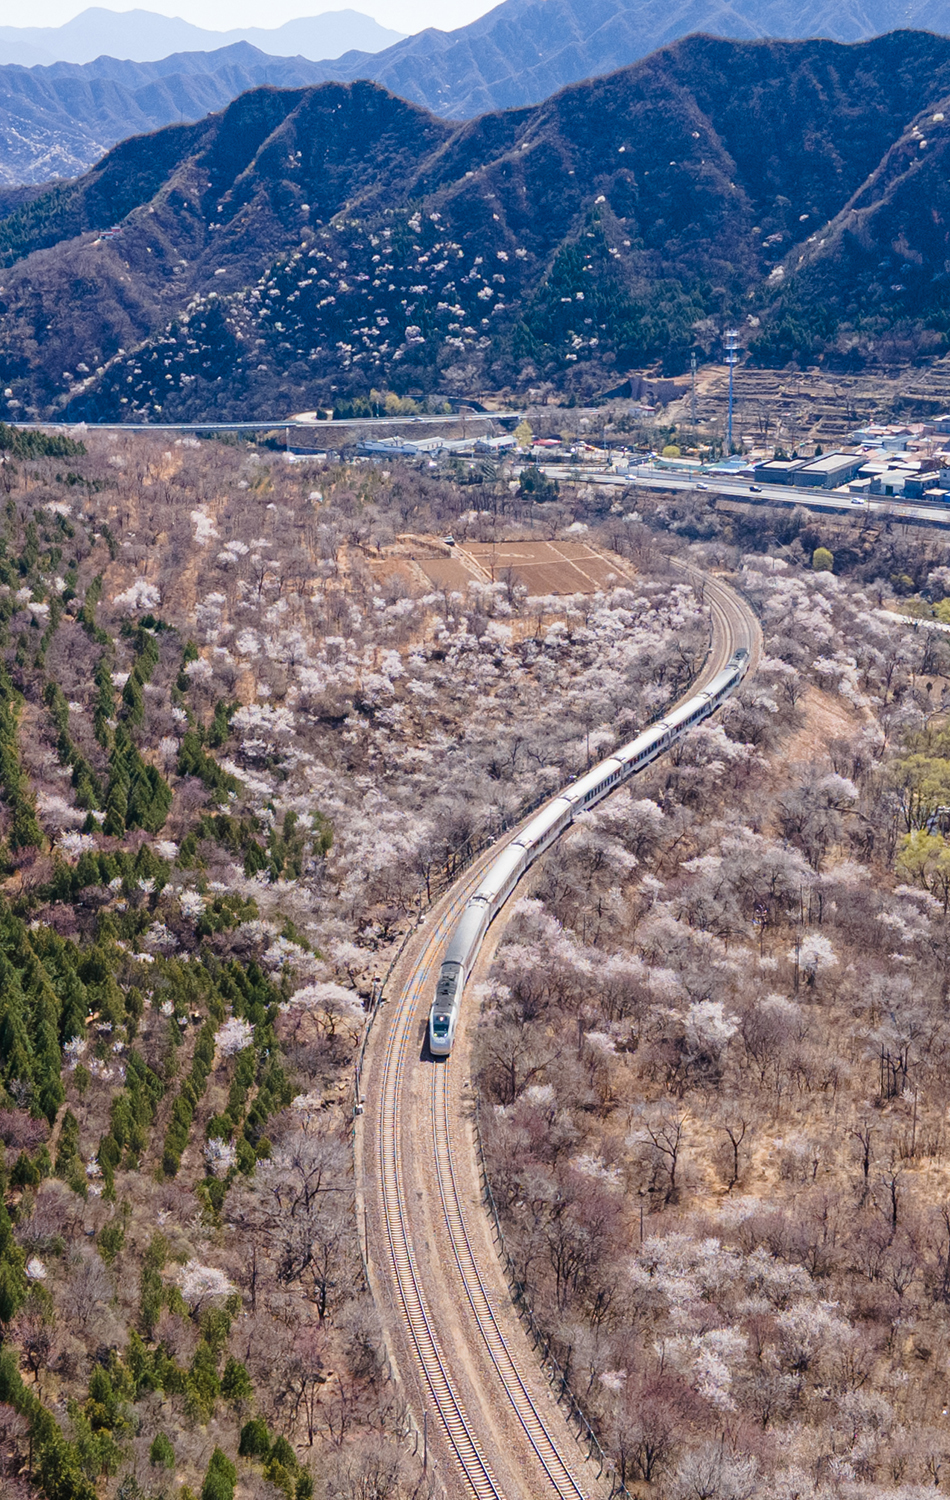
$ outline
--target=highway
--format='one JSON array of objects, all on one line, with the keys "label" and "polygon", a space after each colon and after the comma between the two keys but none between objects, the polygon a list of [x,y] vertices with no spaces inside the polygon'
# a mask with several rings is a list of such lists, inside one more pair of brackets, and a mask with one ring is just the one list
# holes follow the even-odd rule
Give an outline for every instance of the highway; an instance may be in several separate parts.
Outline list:
[{"label": "highway", "polygon": [[25,430],[48,431],[65,435],[74,434],[79,428],[91,432],[215,433],[224,432],[288,431],[297,434],[318,434],[342,429],[429,426],[509,419],[519,420],[523,414],[517,411],[467,411],[437,415],[417,415],[374,417],[355,417],[326,420],[303,420],[292,418],[238,422],[221,421],[166,423],[153,422],[91,423],[17,422],[16,426]]},{"label": "highway", "polygon": [[[427,1016],[445,940],[485,868],[518,831],[514,830],[482,854],[436,904],[410,939],[394,969],[367,1046],[355,1135],[357,1187],[370,1280],[390,1355],[440,1489],[455,1500],[607,1500],[610,1484],[555,1398],[512,1303],[484,1204],[473,1125],[472,1048],[478,1013],[477,987],[505,930],[506,909],[494,921],[465,996],[453,1053],[445,1062],[430,1060],[425,1043]],[[761,649],[761,634],[751,607],[723,581],[681,564],[699,586],[710,613],[711,647],[692,694],[722,668],[740,645],[751,650],[753,670]]]},{"label": "highway", "polygon": [[632,486],[661,491],[694,491],[754,503],[782,504],[792,508],[796,506],[827,514],[848,514],[860,521],[870,516],[880,520],[889,519],[943,527],[950,526],[950,490],[947,506],[917,504],[894,497],[876,497],[867,500],[829,490],[775,485],[761,485],[752,491],[753,480],[725,479],[720,476],[694,476],[659,471],[649,465],[640,465],[621,472],[548,465],[542,467],[542,472],[552,478],[563,480],[576,474],[580,482],[605,485],[621,490]]}]

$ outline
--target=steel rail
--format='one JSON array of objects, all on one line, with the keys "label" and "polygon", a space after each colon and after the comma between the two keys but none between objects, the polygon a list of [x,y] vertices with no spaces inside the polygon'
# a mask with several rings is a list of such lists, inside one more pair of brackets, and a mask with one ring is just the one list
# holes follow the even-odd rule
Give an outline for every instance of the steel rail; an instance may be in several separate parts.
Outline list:
[{"label": "steel rail", "polygon": [[389,1250],[404,1319],[410,1332],[416,1360],[457,1463],[477,1500],[504,1500],[489,1465],[474,1436],[463,1405],[447,1369],[423,1296],[408,1227],[397,1139],[397,1106],[415,1001],[423,991],[448,923],[455,917],[477,878],[470,875],[430,936],[421,963],[417,966],[409,994],[410,1003],[403,1006],[387,1038],[383,1077],[383,1104],[380,1138],[380,1160],[384,1210]]},{"label": "steel rail", "polygon": [[556,1493],[565,1500],[588,1500],[587,1494],[577,1481],[562,1456],[527,1388],[524,1378],[500,1327],[479,1270],[469,1234],[466,1228],[455,1168],[448,1104],[447,1068],[443,1065],[433,1067],[431,1093],[433,1140],[440,1196],[456,1263],[468,1302],[483,1338],[490,1360],[502,1383],[516,1416]]}]

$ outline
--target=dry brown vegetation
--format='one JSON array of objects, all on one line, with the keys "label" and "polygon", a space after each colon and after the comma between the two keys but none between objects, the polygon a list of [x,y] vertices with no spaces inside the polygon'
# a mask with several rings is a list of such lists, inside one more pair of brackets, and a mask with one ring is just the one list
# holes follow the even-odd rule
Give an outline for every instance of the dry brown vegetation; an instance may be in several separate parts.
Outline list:
[{"label": "dry brown vegetation", "polygon": [[[12,1496],[291,1500],[409,1496],[421,1486],[359,1264],[347,1131],[351,1067],[368,993],[421,904],[454,877],[469,851],[663,708],[702,662],[708,634],[699,602],[668,566],[671,549],[735,573],[763,616],[767,655],[752,683],[630,790],[612,797],[546,857],[499,953],[478,1049],[482,1128],[511,1251],[537,1311],[627,1485],[677,1500],[834,1494],[854,1500],[945,1484],[950,1462],[943,1398],[949,1358],[946,985],[950,755],[943,700],[950,667],[942,635],[910,632],[879,607],[904,578],[934,600],[949,592],[944,544],[892,536],[838,555],[847,577],[811,573],[812,522],[761,518],[762,557],[748,552],[754,521],[713,516],[695,502],[653,504],[578,491],[534,508],[503,485],[465,486],[410,468],[298,465],[247,446],[96,434],[86,455],[5,463],[0,585],[0,814],[5,880],[0,913],[1,1136],[6,1148],[0,1255],[2,1482]],[[514,543],[549,566],[551,537],[563,556],[607,558],[606,593],[531,594],[518,577]],[[421,570],[450,530],[489,577],[436,589]]]},{"label": "dry brown vegetation", "polygon": [[[74,1500],[198,1495],[209,1500],[412,1495],[421,1482],[363,1278],[353,1212],[348,1127],[352,1063],[372,982],[423,901],[453,876],[471,848],[679,693],[706,651],[703,611],[641,525],[627,526],[617,585],[604,593],[529,595],[510,570],[457,591],[432,589],[396,537],[452,531],[478,545],[533,526],[504,488],[486,487],[476,511],[469,490],[416,472],[299,465],[245,446],[95,434],[84,454],[4,462],[0,572],[0,831],[5,877],[0,913],[0,1135],[6,1147],[0,1232],[0,1411],[5,1493]],[[575,520],[567,508],[554,516],[554,532]]]}]

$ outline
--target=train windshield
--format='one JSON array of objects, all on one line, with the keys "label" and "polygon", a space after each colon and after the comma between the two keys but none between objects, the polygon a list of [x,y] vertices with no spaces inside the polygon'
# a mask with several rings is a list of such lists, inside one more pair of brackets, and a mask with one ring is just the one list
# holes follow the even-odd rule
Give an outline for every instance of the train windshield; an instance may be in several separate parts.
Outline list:
[{"label": "train windshield", "polygon": [[448,1035],[450,1024],[450,1017],[447,1015],[441,1015],[437,1014],[433,1016],[432,1027],[433,1035],[442,1038]]}]

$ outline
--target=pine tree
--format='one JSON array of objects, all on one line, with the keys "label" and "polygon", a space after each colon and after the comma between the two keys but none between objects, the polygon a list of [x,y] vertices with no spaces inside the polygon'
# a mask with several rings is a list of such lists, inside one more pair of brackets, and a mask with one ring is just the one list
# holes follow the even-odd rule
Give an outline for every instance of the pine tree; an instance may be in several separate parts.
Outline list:
[{"label": "pine tree", "polygon": [[74,970],[70,968],[65,977],[61,992],[60,1022],[59,1031],[61,1043],[64,1045],[73,1038],[82,1038],[85,1034],[85,1024],[89,1009],[85,985]]},{"label": "pine tree", "polygon": [[26,1299],[28,1287],[25,1269],[25,1255],[14,1239],[11,1223],[5,1206],[0,1197],[0,1323],[7,1323],[15,1316]]},{"label": "pine tree", "polygon": [[8,1085],[16,1081],[29,1084],[33,1078],[33,1050],[30,1038],[27,1001],[21,986],[18,974],[4,954],[0,953],[0,1063],[3,1079]]}]

